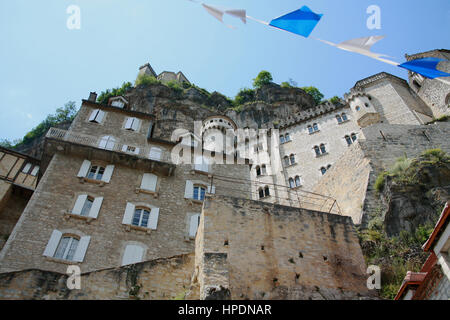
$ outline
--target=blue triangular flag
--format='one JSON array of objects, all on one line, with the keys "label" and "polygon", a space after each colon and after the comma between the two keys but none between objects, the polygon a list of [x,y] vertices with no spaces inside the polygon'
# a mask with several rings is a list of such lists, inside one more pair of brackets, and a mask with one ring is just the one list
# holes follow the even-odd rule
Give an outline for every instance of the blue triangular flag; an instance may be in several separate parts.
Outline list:
[{"label": "blue triangular flag", "polygon": [[412,71],[428,78],[433,79],[440,77],[445,77],[450,76],[450,74],[436,69],[439,62],[444,61],[444,59],[430,57],[414,60],[399,65],[399,67]]},{"label": "blue triangular flag", "polygon": [[309,36],[320,20],[323,14],[317,14],[310,10],[307,6],[304,6],[300,9],[292,12],[272,20],[269,24],[271,26],[291,32],[305,37]]}]

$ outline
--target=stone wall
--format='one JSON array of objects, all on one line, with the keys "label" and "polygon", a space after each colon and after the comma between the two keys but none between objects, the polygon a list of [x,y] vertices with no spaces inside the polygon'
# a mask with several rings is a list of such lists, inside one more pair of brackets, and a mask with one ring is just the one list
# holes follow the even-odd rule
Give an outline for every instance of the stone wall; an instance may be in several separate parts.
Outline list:
[{"label": "stone wall", "polygon": [[201,298],[262,299],[356,299],[370,296],[366,283],[366,268],[357,236],[351,219],[347,217],[248,200],[217,196],[208,196],[204,204],[198,234],[196,240],[196,268]]},{"label": "stone wall", "polygon": [[192,300],[198,298],[194,292],[189,292],[190,285],[194,264],[194,254],[187,254],[178,256],[154,260],[127,266],[81,274],[81,289],[68,290],[67,285],[68,275],[59,273],[34,269],[0,274],[0,300],[7,300],[27,299],[45,300],[119,300],[136,299],[155,300],[184,299],[188,292]]}]

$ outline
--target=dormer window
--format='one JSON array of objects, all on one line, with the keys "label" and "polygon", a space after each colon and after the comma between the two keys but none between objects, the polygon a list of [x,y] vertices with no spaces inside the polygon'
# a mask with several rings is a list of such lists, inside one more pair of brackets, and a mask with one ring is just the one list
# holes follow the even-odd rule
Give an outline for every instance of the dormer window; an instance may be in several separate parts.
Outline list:
[{"label": "dormer window", "polygon": [[110,98],[109,103],[110,106],[114,107],[121,108],[125,109],[128,104],[128,101],[124,98],[121,96],[116,97]]}]

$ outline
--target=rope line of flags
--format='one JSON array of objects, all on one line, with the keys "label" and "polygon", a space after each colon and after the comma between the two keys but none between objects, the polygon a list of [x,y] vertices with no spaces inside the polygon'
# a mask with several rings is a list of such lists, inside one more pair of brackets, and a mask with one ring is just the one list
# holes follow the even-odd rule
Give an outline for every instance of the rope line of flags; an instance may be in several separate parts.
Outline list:
[{"label": "rope line of flags", "polygon": [[450,73],[443,72],[437,69],[438,64],[442,61],[449,61],[447,60],[430,57],[413,60],[401,64],[397,62],[390,60],[391,57],[385,54],[372,52],[370,48],[386,36],[372,36],[347,40],[339,43],[335,43],[310,36],[313,31],[322,18],[323,14],[314,13],[309,7],[304,6],[299,9],[280,16],[268,22],[254,18],[248,15],[245,9],[224,9],[203,3],[196,0],[188,0],[194,3],[200,4],[209,14],[230,28],[235,29],[235,27],[230,25],[226,25],[223,20],[224,15],[229,15],[239,19],[246,25],[248,19],[257,22],[261,24],[282,30],[307,38],[313,39],[342,50],[352,52],[366,56],[370,58],[420,74],[425,77],[431,79],[435,79],[450,85],[449,81],[439,78],[444,77],[449,77]]}]

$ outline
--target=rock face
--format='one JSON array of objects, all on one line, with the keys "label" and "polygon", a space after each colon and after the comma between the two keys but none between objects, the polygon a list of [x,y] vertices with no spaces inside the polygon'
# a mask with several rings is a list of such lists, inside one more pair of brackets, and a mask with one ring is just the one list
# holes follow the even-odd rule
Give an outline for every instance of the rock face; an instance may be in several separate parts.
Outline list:
[{"label": "rock face", "polygon": [[391,177],[387,177],[383,193],[383,198],[387,207],[384,224],[388,236],[398,236],[403,229],[409,233],[414,232],[419,225],[423,225],[427,223],[434,223],[446,201],[450,198],[450,161],[444,163],[432,164],[424,164],[419,167],[416,177],[420,183],[407,185],[399,184]]}]

